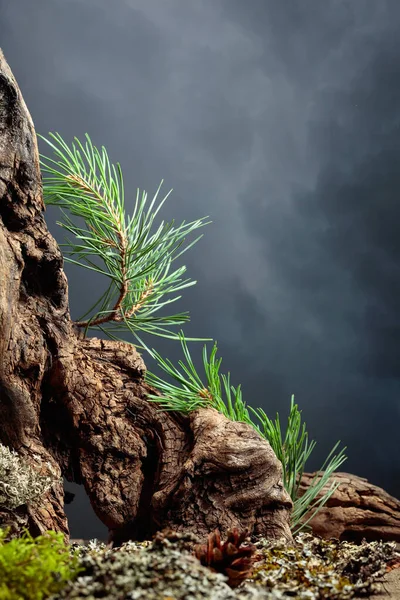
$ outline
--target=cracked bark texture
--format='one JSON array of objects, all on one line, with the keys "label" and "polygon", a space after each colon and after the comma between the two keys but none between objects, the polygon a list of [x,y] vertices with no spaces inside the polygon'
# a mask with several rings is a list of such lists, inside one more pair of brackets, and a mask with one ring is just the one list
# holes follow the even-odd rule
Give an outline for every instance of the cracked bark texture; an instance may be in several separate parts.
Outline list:
[{"label": "cracked bark texture", "polygon": [[[324,506],[309,523],[312,528],[314,534],[326,539],[334,537],[342,541],[360,543],[364,537],[368,542],[377,540],[392,541],[400,542],[400,501],[381,488],[372,484],[365,478],[343,472],[335,472],[333,478],[340,484]],[[299,496],[303,495],[309,487],[316,473],[303,473],[299,488]],[[332,479],[317,493],[316,500],[320,499],[328,490],[332,483]]]},{"label": "cracked bark texture", "polygon": [[0,508],[0,524],[12,524],[17,533],[25,524],[34,536],[50,529],[69,535],[64,506],[62,475],[69,481],[84,485],[94,511],[109,530],[111,539],[117,545],[128,539],[149,539],[155,531],[168,527],[193,533],[201,539],[217,526],[224,536],[228,529],[235,526],[266,537],[282,536],[291,541],[289,522],[292,501],[282,485],[282,467],[268,443],[249,425],[230,421],[213,409],[201,409],[186,416],[176,413],[161,413],[156,405],[146,400],[146,393],[157,391],[144,383],[145,365],[139,353],[128,343],[83,338],[71,320],[68,305],[68,289],[60,250],[46,227],[35,129],[17,84],[0,50],[0,442],[16,451],[29,463],[34,453],[57,470],[61,479],[43,497],[39,507],[24,505],[13,512]]}]

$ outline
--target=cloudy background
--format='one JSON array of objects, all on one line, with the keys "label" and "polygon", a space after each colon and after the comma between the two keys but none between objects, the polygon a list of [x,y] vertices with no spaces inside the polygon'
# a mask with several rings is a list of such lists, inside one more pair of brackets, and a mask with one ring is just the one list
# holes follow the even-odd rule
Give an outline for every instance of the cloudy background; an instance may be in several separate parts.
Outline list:
[{"label": "cloudy background", "polygon": [[[291,0],[36,0],[0,0],[0,45],[18,81],[39,133],[59,131],[68,142],[88,132],[96,145],[105,145],[112,160],[122,162],[130,212],[138,186],[152,197],[162,179],[164,193],[174,188],[160,215],[178,224],[208,215],[213,223],[199,231],[205,236],[181,258],[189,277],[199,282],[169,308],[190,311],[191,322],[184,326],[185,335],[217,339],[222,373],[230,371],[233,385],[241,383],[245,401],[286,422],[291,394],[295,394],[310,436],[318,442],[306,470],[318,469],[337,440],[347,447],[348,459],[340,469],[363,476],[400,498],[399,426],[400,422],[400,3],[396,0]],[[102,280],[67,265],[72,316],[77,319],[104,288]],[[105,536],[105,529],[93,514],[82,488],[67,484],[78,495],[68,508],[72,537]],[[175,362],[182,357],[179,342],[147,337],[152,346]],[[46,214],[53,235],[62,243],[62,231],[55,223],[58,213],[53,207]],[[189,347],[200,369],[202,343],[192,343]]]}]

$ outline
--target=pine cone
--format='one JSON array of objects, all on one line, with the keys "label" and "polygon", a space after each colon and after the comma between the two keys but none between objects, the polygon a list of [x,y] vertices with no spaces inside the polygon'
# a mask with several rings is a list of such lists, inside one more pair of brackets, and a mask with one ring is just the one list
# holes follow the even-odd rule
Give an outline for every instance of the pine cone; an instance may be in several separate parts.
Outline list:
[{"label": "pine cone", "polygon": [[250,576],[255,557],[254,556],[256,549],[254,545],[250,544],[243,546],[241,545],[248,535],[248,531],[246,530],[239,534],[238,529],[234,528],[233,530],[229,530],[226,542],[221,543],[221,537],[218,529],[208,535],[208,540],[206,545],[199,545],[195,547],[195,555],[200,561],[202,565],[207,566],[213,571],[222,573],[228,576],[228,584],[231,588],[235,588],[245,579]]}]

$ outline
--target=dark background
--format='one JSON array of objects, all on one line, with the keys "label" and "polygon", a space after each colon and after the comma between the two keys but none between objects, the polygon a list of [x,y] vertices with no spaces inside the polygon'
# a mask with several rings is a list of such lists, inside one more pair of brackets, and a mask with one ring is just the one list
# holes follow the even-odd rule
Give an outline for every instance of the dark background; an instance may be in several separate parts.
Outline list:
[{"label": "dark background", "polygon": [[[347,448],[348,459],[340,469],[366,478],[400,498],[399,426],[400,422],[400,197],[400,3],[396,0],[291,0],[34,0],[0,0],[0,45],[18,81],[39,133],[60,132],[67,142],[88,132],[96,145],[105,145],[112,160],[121,162],[125,177],[128,213],[132,210],[137,187],[153,196],[162,178],[164,194],[174,188],[160,215],[178,224],[208,215],[213,223],[199,231],[205,236],[180,259],[197,285],[182,292],[182,299],[166,308],[190,311],[191,322],[183,327],[186,335],[217,339],[222,373],[231,372],[232,385],[242,384],[244,401],[286,421],[292,393],[302,412],[310,438],[318,442],[305,470],[317,470],[339,438]],[[72,318],[80,317],[105,287],[101,278],[67,264]],[[68,509],[72,537],[104,537],[105,530],[93,513],[82,487],[65,485],[78,495]],[[183,356],[179,343],[154,337],[145,340],[175,363]],[[50,228],[60,243],[64,233],[55,223],[59,211],[53,207],[46,212]],[[188,344],[197,367],[201,369],[202,342]],[[144,357],[149,368],[160,373],[149,358]]]}]

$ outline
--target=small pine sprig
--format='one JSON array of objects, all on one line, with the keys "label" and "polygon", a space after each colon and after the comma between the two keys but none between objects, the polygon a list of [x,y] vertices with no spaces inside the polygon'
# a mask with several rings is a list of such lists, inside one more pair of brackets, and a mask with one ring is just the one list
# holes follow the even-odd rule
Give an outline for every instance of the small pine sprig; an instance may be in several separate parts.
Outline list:
[{"label": "small pine sprig", "polygon": [[[277,412],[275,423],[270,419],[261,408],[248,408],[258,417],[262,425],[262,434],[270,443],[283,468],[283,483],[294,504],[293,510],[291,514],[291,525],[293,535],[297,535],[302,529],[307,530],[309,522],[326,503],[338,487],[339,483],[333,481],[326,493],[317,501],[315,499],[321,489],[325,486],[332,475],[347,458],[344,453],[347,447],[342,448],[337,455],[333,455],[341,441],[339,439],[328,455],[321,468],[314,476],[309,486],[303,496],[298,497],[298,491],[306,463],[316,444],[314,440],[308,445],[308,435],[305,422],[301,428],[301,413],[294,401],[294,395],[292,395],[288,423],[284,440],[281,431],[279,415]],[[306,521],[302,520],[307,513],[309,515]],[[324,471],[322,477],[320,471]],[[299,527],[300,520],[302,523]]]},{"label": "small pine sprig", "polygon": [[[320,471],[324,471],[322,476],[317,472],[307,490],[302,496],[298,498],[298,490],[305,465],[315,445],[313,440],[308,448],[308,435],[305,423],[301,426],[301,414],[292,394],[289,418],[285,437],[283,439],[278,413],[275,424],[261,408],[254,409],[243,401],[241,387],[230,386],[230,375],[219,374],[222,358],[216,359],[217,345],[215,341],[208,361],[206,345],[203,349],[203,363],[207,381],[204,383],[197,372],[187,346],[184,334],[180,331],[179,336],[187,364],[182,361],[178,361],[181,371],[174,366],[170,360],[164,359],[153,349],[146,348],[150,355],[157,360],[158,366],[180,385],[175,385],[148,371],[145,376],[145,381],[158,389],[161,394],[148,393],[147,400],[159,403],[161,411],[174,411],[186,413],[200,408],[213,407],[231,420],[247,423],[269,442],[282,466],[284,487],[291,497],[294,505],[291,515],[291,534],[296,535],[302,530],[310,530],[308,523],[326,503],[340,483],[333,481],[330,488],[320,499],[316,500],[318,494],[341,464],[347,459],[344,453],[346,446],[337,455],[333,455],[341,441],[339,440],[329,454]],[[249,410],[255,415],[261,423],[261,427],[252,420]],[[222,378],[226,399],[223,398],[220,377]],[[307,515],[307,521],[302,520]]]},{"label": "small pine sprig", "polygon": [[250,544],[242,545],[248,537],[248,530],[239,533],[238,528],[234,528],[228,531],[226,542],[221,542],[221,536],[218,529],[208,535],[207,545],[196,545],[194,552],[195,556],[198,558],[202,565],[209,567],[213,571],[225,574],[228,578],[228,585],[232,588],[239,586],[243,580],[250,576],[255,559],[256,546]]},{"label": "small pine sprig", "polygon": [[[203,363],[206,376],[206,384],[202,381],[195,367],[186,343],[188,340],[181,329],[178,335],[187,364],[179,359],[178,363],[182,370],[182,373],[175,367],[169,359],[165,359],[156,351],[145,346],[147,351],[163,370],[180,384],[179,386],[169,383],[147,369],[144,380],[150,385],[157,388],[164,395],[148,394],[147,399],[152,402],[158,402],[162,411],[176,411],[188,413],[199,408],[211,407],[216,409],[230,419],[236,421],[243,421],[251,424],[261,432],[252,422],[245,403],[242,398],[241,385],[236,388],[230,385],[230,375],[219,374],[222,358],[216,360],[217,344],[215,341],[208,360],[207,347],[203,346]],[[221,380],[222,379],[226,400],[223,399]]]},{"label": "small pine sprig", "polygon": [[[187,235],[210,222],[205,222],[206,217],[174,228],[174,221],[162,223],[152,235],[151,230],[155,217],[172,191],[168,193],[153,211],[162,183],[146,211],[147,194],[143,192],[141,199],[137,190],[134,212],[130,217],[125,214],[124,184],[120,164],[111,165],[106,148],[96,149],[87,133],[85,145],[76,138],[69,147],[58,133],[49,133],[51,141],[39,135],[53,150],[56,161],[40,154],[43,177],[44,200],[46,204],[60,206],[65,221],[56,223],[75,236],[75,241],[68,239],[66,244],[59,244],[67,248],[65,260],[106,276],[111,281],[105,292],[88,311],[75,322],[86,333],[89,328],[99,329],[113,339],[121,339],[112,332],[129,331],[142,343],[137,333],[141,331],[170,339],[177,339],[176,334],[164,328],[189,321],[188,312],[159,317],[152,315],[164,306],[181,298],[177,296],[161,302],[162,297],[196,284],[196,281],[180,278],[187,269],[183,266],[170,273],[171,263],[194,245],[202,236],[198,237],[177,254]],[[67,216],[63,209],[67,209],[71,215],[84,219],[85,227],[80,227]],[[205,338],[191,338],[196,342]]]}]

